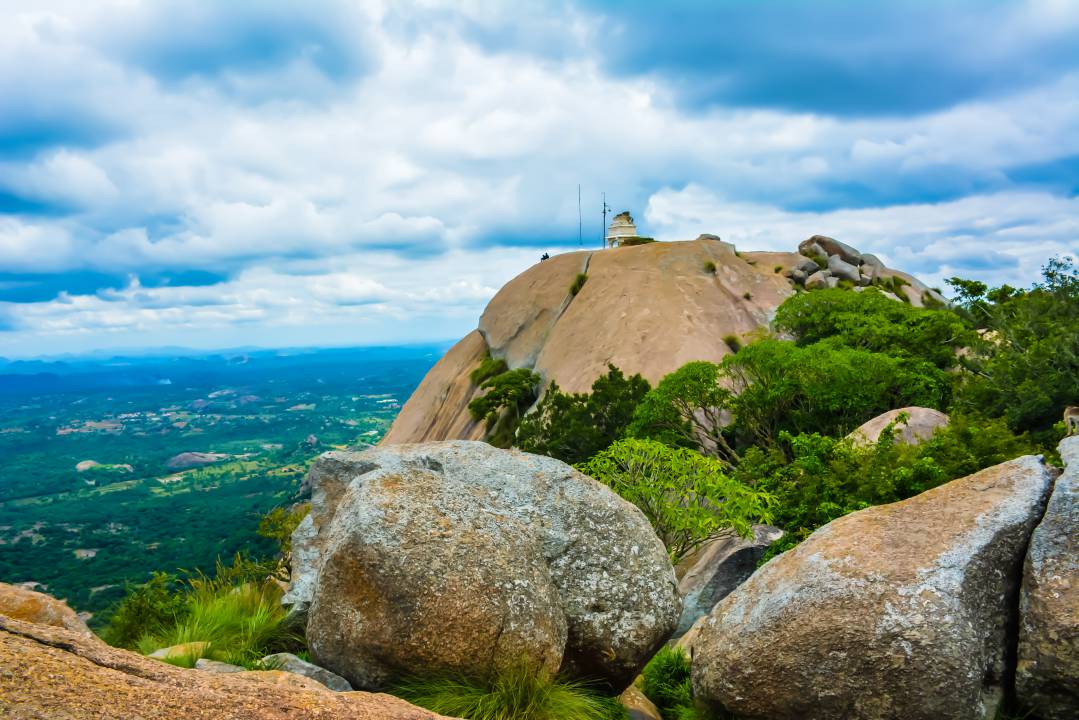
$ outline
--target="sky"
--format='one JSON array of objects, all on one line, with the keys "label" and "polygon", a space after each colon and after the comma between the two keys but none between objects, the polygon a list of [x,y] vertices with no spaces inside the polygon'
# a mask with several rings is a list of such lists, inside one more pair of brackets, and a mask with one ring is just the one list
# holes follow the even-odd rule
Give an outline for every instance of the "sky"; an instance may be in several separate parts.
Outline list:
[{"label": "sky", "polygon": [[602,192],[615,211],[631,210],[641,233],[670,241],[714,233],[746,250],[790,250],[813,233],[833,236],[935,285],[954,275],[1019,286],[1035,282],[1046,259],[1079,252],[1079,0],[833,2],[829,0],[662,2],[427,0],[421,2],[185,0],[0,0],[0,356],[16,357],[130,348],[394,344],[456,338],[469,331],[498,287],[548,253],[578,249],[578,184],[583,198],[584,247],[600,246]]}]

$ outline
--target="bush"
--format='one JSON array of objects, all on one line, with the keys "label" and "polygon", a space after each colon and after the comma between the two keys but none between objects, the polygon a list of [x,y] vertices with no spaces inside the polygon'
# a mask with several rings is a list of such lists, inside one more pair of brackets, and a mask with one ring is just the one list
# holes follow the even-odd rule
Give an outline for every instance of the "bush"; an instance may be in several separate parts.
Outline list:
[{"label": "bush", "polygon": [[703,269],[705,273],[710,274],[715,274],[717,267],[714,261],[708,260],[703,265]]},{"label": "bush", "polygon": [[283,507],[274,508],[261,518],[257,531],[258,535],[270,539],[276,543],[282,558],[287,560],[291,555],[292,534],[311,509],[310,503],[302,503],[289,508]]},{"label": "bush", "polygon": [[629,716],[616,699],[605,697],[585,683],[558,680],[542,672],[537,672],[523,663],[486,680],[463,677],[415,678],[401,683],[392,693],[414,704],[439,714],[471,720],[623,720]]},{"label": "bush", "polygon": [[742,349],[742,344],[738,336],[731,334],[722,337],[724,342],[732,352],[737,353]]},{"label": "bush", "polygon": [[656,242],[654,238],[650,237],[634,236],[624,238],[621,242],[621,246],[626,247],[649,244]]},{"label": "bush", "polygon": [[487,380],[480,386],[488,392],[469,403],[468,408],[472,419],[478,422],[482,420],[486,423],[486,440],[497,447],[509,447],[513,442],[518,424],[522,415],[535,400],[540,377],[526,368],[521,368],[502,373]]},{"label": "bush", "polygon": [[776,274],[780,274],[783,270],[783,266],[781,265],[778,265],[774,266],[773,271]]},{"label": "bush", "polygon": [[770,522],[771,496],[726,476],[723,463],[685,448],[672,448],[652,440],[625,439],[617,442],[577,468],[610,487],[621,496],[641,509],[666,547],[674,564],[701,544],[731,531],[749,537],[753,523]]},{"label": "bush", "polygon": [[846,347],[929,361],[939,368],[949,368],[957,365],[956,350],[973,342],[974,335],[956,314],[947,310],[920,309],[894,302],[875,290],[859,293],[850,293],[837,290],[823,290],[788,298],[777,311],[774,323],[777,330],[794,335],[799,347],[824,342],[837,347]]},{"label": "bush", "polygon": [[958,416],[917,447],[894,443],[891,429],[885,431],[876,445],[860,446],[847,439],[832,438],[815,433],[795,435],[781,433],[779,446],[771,449],[753,448],[746,452],[734,476],[744,482],[754,482],[775,497],[774,520],[787,534],[768,549],[765,559],[793,547],[819,527],[848,513],[871,506],[903,500],[944,483],[1028,453],[1033,449],[1029,438],[1013,436],[1002,421],[979,420]]},{"label": "bush", "polygon": [[508,371],[508,367],[505,360],[500,358],[498,359],[493,358],[488,354],[474,370],[470,374],[471,383],[476,386],[480,386],[487,380]]},{"label": "bush", "polygon": [[638,374],[628,378],[616,367],[608,364],[608,373],[594,381],[591,393],[577,393],[569,394],[561,392],[556,383],[552,383],[535,410],[521,419],[514,445],[525,451],[551,456],[572,464],[583,462],[624,435],[639,402],[650,389],[649,383]]},{"label": "bush", "polygon": [[744,292],[742,297],[746,300],[752,300],[753,296],[751,292],[749,291],[745,291],[747,292]]},{"label": "bush", "polygon": [[576,296],[583,287],[586,282],[588,277],[586,273],[578,273],[570,287],[569,291],[572,296]]}]

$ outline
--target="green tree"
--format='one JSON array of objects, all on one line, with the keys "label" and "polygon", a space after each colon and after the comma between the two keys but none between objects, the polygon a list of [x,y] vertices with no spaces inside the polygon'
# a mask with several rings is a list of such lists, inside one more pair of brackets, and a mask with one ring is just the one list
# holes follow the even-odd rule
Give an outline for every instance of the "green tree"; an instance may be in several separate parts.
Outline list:
[{"label": "green tree", "polygon": [[926,309],[895,302],[873,288],[860,293],[837,290],[823,290],[811,293],[800,293],[786,300],[777,311],[775,322],[777,330],[793,335],[800,347],[824,341],[838,347],[846,347],[927,361],[940,368],[952,368],[957,364],[956,350],[973,342],[974,334],[957,314],[947,309]]},{"label": "green tree", "polygon": [[512,444],[517,427],[522,415],[535,400],[537,388],[541,380],[538,375],[525,368],[503,372],[482,382],[481,388],[487,390],[485,394],[472,400],[468,406],[471,417],[477,422],[482,420],[486,423],[487,441],[499,447],[508,447]]},{"label": "green tree", "polygon": [[964,309],[982,320],[984,331],[975,351],[963,361],[970,373],[959,394],[958,403],[966,410],[1004,418],[1013,432],[1029,431],[1037,433],[1043,443],[1050,444],[1057,438],[1052,426],[1059,422],[1065,406],[1079,404],[1079,272],[1071,261],[1055,258],[1044,267],[1042,281],[1029,290],[1021,291],[1006,287],[979,292],[981,287],[973,288],[964,299]]},{"label": "green tree", "polygon": [[635,409],[650,388],[649,383],[638,374],[627,377],[616,367],[608,364],[608,372],[593,383],[591,393],[563,393],[553,381],[536,409],[523,418],[518,429],[515,445],[525,451],[551,456],[572,464],[583,462],[622,436],[633,417]]},{"label": "green tree", "polygon": [[688,363],[664,377],[656,387],[646,395],[637,408],[629,432],[631,436],[654,439],[669,445],[694,448],[729,465],[738,462],[738,454],[728,441],[723,429],[729,425],[733,394],[723,385],[720,366],[706,361],[697,361]]},{"label": "green tree", "polygon": [[724,464],[686,448],[672,448],[653,440],[625,439],[616,442],[586,463],[578,466],[580,470],[612,488],[615,492],[641,509],[666,547],[674,563],[698,546],[725,533],[733,531],[748,537],[754,523],[771,522],[770,495],[733,479],[725,473]]}]

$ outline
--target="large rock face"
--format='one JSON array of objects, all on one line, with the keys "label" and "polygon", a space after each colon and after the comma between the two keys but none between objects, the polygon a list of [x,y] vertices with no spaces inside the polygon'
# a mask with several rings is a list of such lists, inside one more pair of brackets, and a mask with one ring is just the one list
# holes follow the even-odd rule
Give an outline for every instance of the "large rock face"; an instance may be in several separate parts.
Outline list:
[{"label": "large rock face", "polygon": [[382,688],[403,674],[460,672],[480,675],[525,660],[549,670],[605,680],[618,689],[625,688],[674,629],[681,609],[673,571],[663,546],[640,511],[603,486],[555,459],[496,449],[481,442],[458,441],[380,448],[361,453],[335,452],[322,456],[312,470],[313,507],[309,518],[294,536],[296,581],[289,599],[298,604],[310,601],[307,638],[314,661],[364,688]]},{"label": "large rock face", "polygon": [[831,522],[794,549],[772,560],[712,610],[694,642],[693,681],[697,697],[722,705],[739,717],[775,720],[821,718],[992,719],[1008,681],[1006,671],[1023,557],[1030,534],[1041,516],[1053,478],[1039,457],[1028,456],[990,468],[898,503],[866,509]]},{"label": "large rock face", "polygon": [[[939,429],[947,426],[949,419],[948,415],[932,408],[910,406],[886,412],[866,422],[851,433],[849,437],[859,444],[874,444],[878,442],[884,429],[893,424],[894,439],[897,444],[916,445],[930,438]],[[897,423],[901,415],[906,415],[906,420]]]},{"label": "large rock face", "polygon": [[711,541],[683,560],[676,569],[679,580],[678,590],[683,599],[683,609],[675,635],[680,636],[686,633],[699,618],[709,613],[716,604],[752,575],[769,545],[782,537],[783,531],[775,527],[764,525],[755,525],[751,538],[743,538],[737,535],[724,536]]},{"label": "large rock face", "polygon": [[120,718],[151,720],[284,720],[296,718],[318,718],[322,720],[436,720],[441,717],[389,696],[358,692],[335,693],[303,677],[281,672],[249,672],[218,674],[182,669],[107,645],[97,639],[59,627],[23,622],[0,614],[0,717],[16,720],[60,719],[67,720],[113,720]]},{"label": "large rock face", "polygon": [[1059,451],[1067,469],[1057,480],[1044,517],[1033,533],[1025,563],[1020,608],[1020,635],[1016,676],[1017,694],[1020,702],[1034,710],[1036,715],[1047,720],[1065,720],[1079,717],[1079,435],[1061,441]]},{"label": "large rock face", "polygon": [[[471,420],[466,405],[477,393],[468,376],[487,354],[505,360],[511,369],[528,368],[569,392],[585,392],[612,362],[628,374],[639,373],[654,384],[687,362],[697,360],[718,361],[732,352],[723,337],[743,337],[769,324],[777,308],[808,276],[815,284],[834,285],[838,279],[818,270],[816,262],[796,252],[736,252],[733,246],[705,234],[695,241],[658,243],[557,255],[526,270],[499,290],[480,318],[478,329],[459,341],[431,371],[405,405],[382,444],[481,438],[484,428]],[[904,289],[913,305],[921,305],[926,287],[910,276],[881,267],[874,275],[901,277],[909,283]],[[831,250],[821,249],[822,256],[835,251],[861,265],[857,251],[828,238],[822,238]],[[569,291],[578,273],[587,273],[587,281],[576,296]]]}]

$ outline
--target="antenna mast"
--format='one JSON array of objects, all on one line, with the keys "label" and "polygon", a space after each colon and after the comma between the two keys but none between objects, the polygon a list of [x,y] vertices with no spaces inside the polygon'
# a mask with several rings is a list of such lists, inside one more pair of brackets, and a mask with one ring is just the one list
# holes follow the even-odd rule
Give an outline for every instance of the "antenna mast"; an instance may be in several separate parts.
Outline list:
[{"label": "antenna mast", "polygon": [[601,247],[606,247],[606,238],[605,234],[607,226],[606,219],[607,213],[611,210],[610,206],[606,203],[605,192],[602,194],[603,216],[603,221],[601,229]]},{"label": "antenna mast", "polygon": [[579,247],[583,247],[583,221],[581,199],[581,186],[582,185],[578,184],[578,203],[579,225]]}]

